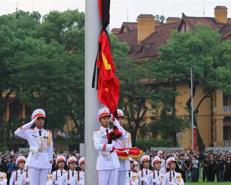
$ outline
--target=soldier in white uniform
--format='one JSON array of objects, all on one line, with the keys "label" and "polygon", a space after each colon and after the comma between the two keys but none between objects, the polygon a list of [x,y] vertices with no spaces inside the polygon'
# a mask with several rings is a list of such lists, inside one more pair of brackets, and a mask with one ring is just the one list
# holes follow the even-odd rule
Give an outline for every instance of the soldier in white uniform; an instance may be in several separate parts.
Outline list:
[{"label": "soldier in white uniform", "polygon": [[163,158],[163,151],[158,151],[157,155],[161,160],[161,169],[162,173],[164,173],[165,175],[166,171],[166,163],[164,159]]},{"label": "soldier in white uniform", "polygon": [[154,157],[152,161],[152,165],[154,169],[154,171],[150,174],[147,176],[147,179],[146,184],[149,185],[161,185],[163,181],[164,175],[161,170],[161,159],[157,156],[155,157]]},{"label": "soldier in white uniform", "polygon": [[7,185],[7,176],[5,172],[0,172],[0,185]]},{"label": "soldier in white uniform", "polygon": [[77,173],[76,169],[77,165],[77,161],[76,157],[72,156],[68,158],[67,162],[68,168],[69,168],[67,172],[64,176],[65,181],[65,185],[77,185]]},{"label": "soldier in white uniform", "polygon": [[81,157],[78,162],[79,166],[81,170],[79,172],[78,170],[77,179],[77,185],[84,185],[85,183],[85,162],[84,157]]},{"label": "soldier in white uniform", "polygon": [[133,160],[131,164],[131,169],[132,170],[128,171],[127,178],[128,180],[126,181],[126,185],[139,185],[139,165],[137,161]]},{"label": "soldier in white uniform", "polygon": [[29,185],[30,183],[29,174],[28,176],[28,172],[29,171],[25,170],[25,166],[26,158],[23,156],[18,156],[17,160],[16,161],[16,165],[18,166],[18,170],[16,170],[12,172],[10,180],[9,185]]},{"label": "soldier in white uniform", "polygon": [[[118,175],[118,168],[120,167],[119,160],[117,154],[114,150],[115,150],[115,140],[109,140],[107,136],[114,130],[110,128],[109,129],[110,119],[111,115],[109,109],[105,107],[105,108],[100,109],[98,112],[98,119],[101,123],[101,127],[95,131],[93,136],[94,144],[95,147],[98,152],[97,162],[96,167],[96,169],[98,173],[98,185],[117,185]],[[120,126],[119,122],[115,119],[113,123],[118,129],[122,134],[121,135],[122,138],[127,139],[127,135],[125,130]]]},{"label": "soldier in white uniform", "polygon": [[166,164],[167,162],[167,167],[169,168],[169,172],[168,172],[164,175],[163,184],[164,185],[184,185],[184,182],[182,178],[181,174],[175,171],[176,165],[176,161],[174,157],[171,157],[167,159]]},{"label": "soldier in white uniform", "polygon": [[[118,170],[118,176],[119,182],[118,180],[118,185],[125,185],[126,181],[126,177],[128,172],[130,169],[130,163],[129,159],[124,159],[126,160],[119,159],[120,164],[120,168]],[[122,139],[117,139],[115,142],[115,148],[119,149],[124,148],[130,148],[132,147],[130,133],[127,132],[127,135],[128,139],[124,140],[126,139],[120,140]],[[121,125],[123,125],[123,121],[124,113],[121,109],[117,109],[117,117],[120,124]]]},{"label": "soldier in white uniform", "polygon": [[[32,113],[31,120],[33,120],[24,125],[16,130],[15,133],[17,136],[27,140],[28,143],[30,147],[30,152],[28,157],[26,161],[26,165],[28,168],[29,172],[29,176],[31,179],[31,184],[34,185],[45,185],[47,180],[47,176],[49,172],[51,169],[52,162],[53,148],[52,133],[48,130],[44,129],[44,122],[46,115],[45,111],[42,109],[37,109]],[[36,128],[32,129],[31,128],[34,123]]]},{"label": "soldier in white uniform", "polygon": [[146,185],[147,177],[148,175],[152,173],[153,172],[149,169],[150,165],[150,156],[146,155],[143,155],[141,158],[140,163],[141,163],[143,168],[141,170],[139,173],[139,181],[141,185]]},{"label": "soldier in white uniform", "polygon": [[58,155],[60,156],[57,156],[56,160],[56,164],[58,168],[58,170],[54,171],[52,174],[52,179],[53,185],[64,185],[65,183],[65,177],[67,172],[64,168],[65,166],[66,158],[62,155]]}]

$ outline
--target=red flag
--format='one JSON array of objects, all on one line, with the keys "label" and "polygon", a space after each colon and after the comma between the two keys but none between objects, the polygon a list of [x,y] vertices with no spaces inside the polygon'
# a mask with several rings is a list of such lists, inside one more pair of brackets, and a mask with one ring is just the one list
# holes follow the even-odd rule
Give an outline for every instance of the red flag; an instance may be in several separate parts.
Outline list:
[{"label": "red flag", "polygon": [[115,74],[115,67],[111,51],[111,49],[109,37],[106,29],[110,21],[110,0],[98,0],[99,10],[99,15],[101,20],[102,26],[102,30],[99,36],[99,48],[96,63],[98,70],[98,81],[97,85],[98,91],[98,98],[101,103],[108,107],[113,114],[117,112],[117,106],[118,106],[120,90],[119,81]]},{"label": "red flag", "polygon": [[99,69],[98,76],[98,98],[100,102],[108,107],[112,113],[116,112],[119,100],[120,87],[118,78],[115,75],[115,67],[112,56],[111,51],[109,39],[107,33],[104,31],[102,31],[99,37],[99,45],[100,49],[98,54],[97,63],[98,71]]}]

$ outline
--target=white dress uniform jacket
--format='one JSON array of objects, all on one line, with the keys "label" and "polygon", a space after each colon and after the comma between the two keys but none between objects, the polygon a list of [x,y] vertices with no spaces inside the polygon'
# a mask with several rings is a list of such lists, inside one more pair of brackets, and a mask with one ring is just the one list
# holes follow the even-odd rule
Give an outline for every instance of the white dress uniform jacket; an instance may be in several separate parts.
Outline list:
[{"label": "white dress uniform jacket", "polygon": [[[107,133],[109,133],[113,130],[109,128],[105,128],[101,126],[98,130],[94,131],[93,139],[94,141],[94,145],[96,149],[98,152],[97,162],[96,166],[96,170],[107,170],[118,169],[120,166],[119,160],[116,152],[114,151],[112,151],[115,146],[115,142],[113,139],[112,144],[108,144]],[[116,120],[115,119],[114,124],[122,134],[122,136],[120,136],[124,139],[127,139],[127,135],[125,130],[120,125],[118,121]]]},{"label": "white dress uniform jacket", "polygon": [[38,169],[51,169],[52,165],[50,162],[53,158],[53,148],[52,133],[48,130],[43,129],[43,127],[40,131],[36,126],[33,130],[31,127],[34,123],[35,119],[30,122],[24,125],[16,130],[15,133],[17,136],[27,140],[29,144],[30,148],[30,152],[26,162],[26,166],[31,167]]},{"label": "white dress uniform jacket", "polygon": [[0,172],[0,185],[7,185],[7,178],[6,173],[2,172]]},{"label": "white dress uniform jacket", "polygon": [[163,184],[164,185],[184,185],[184,182],[180,173],[174,171],[170,171],[168,172],[164,175]]},{"label": "white dress uniform jacket", "polygon": [[127,176],[126,185],[139,185],[139,172],[129,171],[127,174]]},{"label": "white dress uniform jacket", "polygon": [[30,185],[30,180],[28,175],[28,171],[18,169],[18,170],[12,172],[10,179],[9,185]]},{"label": "white dress uniform jacket", "polygon": [[146,180],[146,184],[149,185],[162,185],[164,177],[164,174],[160,171],[162,170],[158,171],[154,170],[152,173],[147,176]]},{"label": "white dress uniform jacket", "polygon": [[65,173],[64,177],[65,181],[65,185],[77,185],[77,171],[75,170],[68,170],[67,173]]},{"label": "white dress uniform jacket", "polygon": [[53,185],[65,185],[65,178],[67,171],[65,170],[61,170],[59,169],[55,171],[52,173],[52,179]]},{"label": "white dress uniform jacket", "polygon": [[82,171],[78,171],[77,178],[77,185],[85,185],[85,172],[81,170]]},{"label": "white dress uniform jacket", "polygon": [[139,183],[143,185],[146,185],[148,175],[152,173],[152,171],[148,169],[142,169],[139,173]]}]

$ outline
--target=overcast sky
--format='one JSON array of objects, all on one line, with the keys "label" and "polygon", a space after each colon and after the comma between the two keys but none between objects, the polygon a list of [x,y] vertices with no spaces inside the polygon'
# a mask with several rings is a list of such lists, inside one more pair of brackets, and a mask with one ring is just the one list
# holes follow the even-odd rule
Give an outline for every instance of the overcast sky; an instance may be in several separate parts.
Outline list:
[{"label": "overcast sky", "polygon": [[[157,14],[162,15],[166,17],[172,16],[177,17],[181,17],[183,11],[186,15],[195,16],[213,16],[214,7],[218,5],[225,5],[228,9],[228,16],[231,17],[231,0],[111,0],[111,21],[110,28],[119,27],[123,21],[136,21],[137,16],[142,13],[157,15]],[[11,13],[15,11],[17,6],[20,9],[28,11],[38,11],[43,15],[47,13],[52,10],[56,10],[63,11],[69,9],[78,9],[81,11],[85,11],[85,0],[0,0],[0,15],[5,14]]]}]

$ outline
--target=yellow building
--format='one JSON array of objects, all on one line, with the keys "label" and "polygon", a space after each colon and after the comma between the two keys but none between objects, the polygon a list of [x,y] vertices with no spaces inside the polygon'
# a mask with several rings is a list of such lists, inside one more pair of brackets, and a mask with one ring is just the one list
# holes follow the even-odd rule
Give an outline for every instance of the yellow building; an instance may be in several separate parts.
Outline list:
[{"label": "yellow building", "polygon": [[[214,17],[190,17],[183,14],[181,18],[175,17],[171,17],[167,18],[165,23],[158,22],[153,15],[147,14],[138,15],[137,22],[124,22],[120,28],[112,29],[112,33],[116,35],[120,41],[127,42],[130,48],[129,55],[130,58],[137,60],[145,61],[147,59],[158,57],[158,49],[162,44],[166,43],[170,36],[172,30],[177,30],[181,32],[186,32],[197,25],[207,25],[213,29],[218,29],[223,39],[231,39],[231,19],[227,17],[227,8],[223,6],[217,6],[214,10]],[[222,91],[216,89],[211,97],[206,97],[199,106],[199,111],[197,115],[197,121],[199,130],[206,147],[213,146],[221,147],[226,146],[231,146],[231,97],[224,95]],[[176,98],[176,104],[175,104],[177,116],[188,116],[189,113],[186,110],[186,103],[190,97],[190,90],[187,84],[178,84],[177,87],[179,94]],[[183,132],[178,134],[178,140],[181,146],[185,148],[191,148],[192,138],[191,133],[191,129],[188,129]],[[199,86],[195,95],[194,102],[195,107],[199,104],[201,99],[204,97],[205,93],[202,86]]]}]

